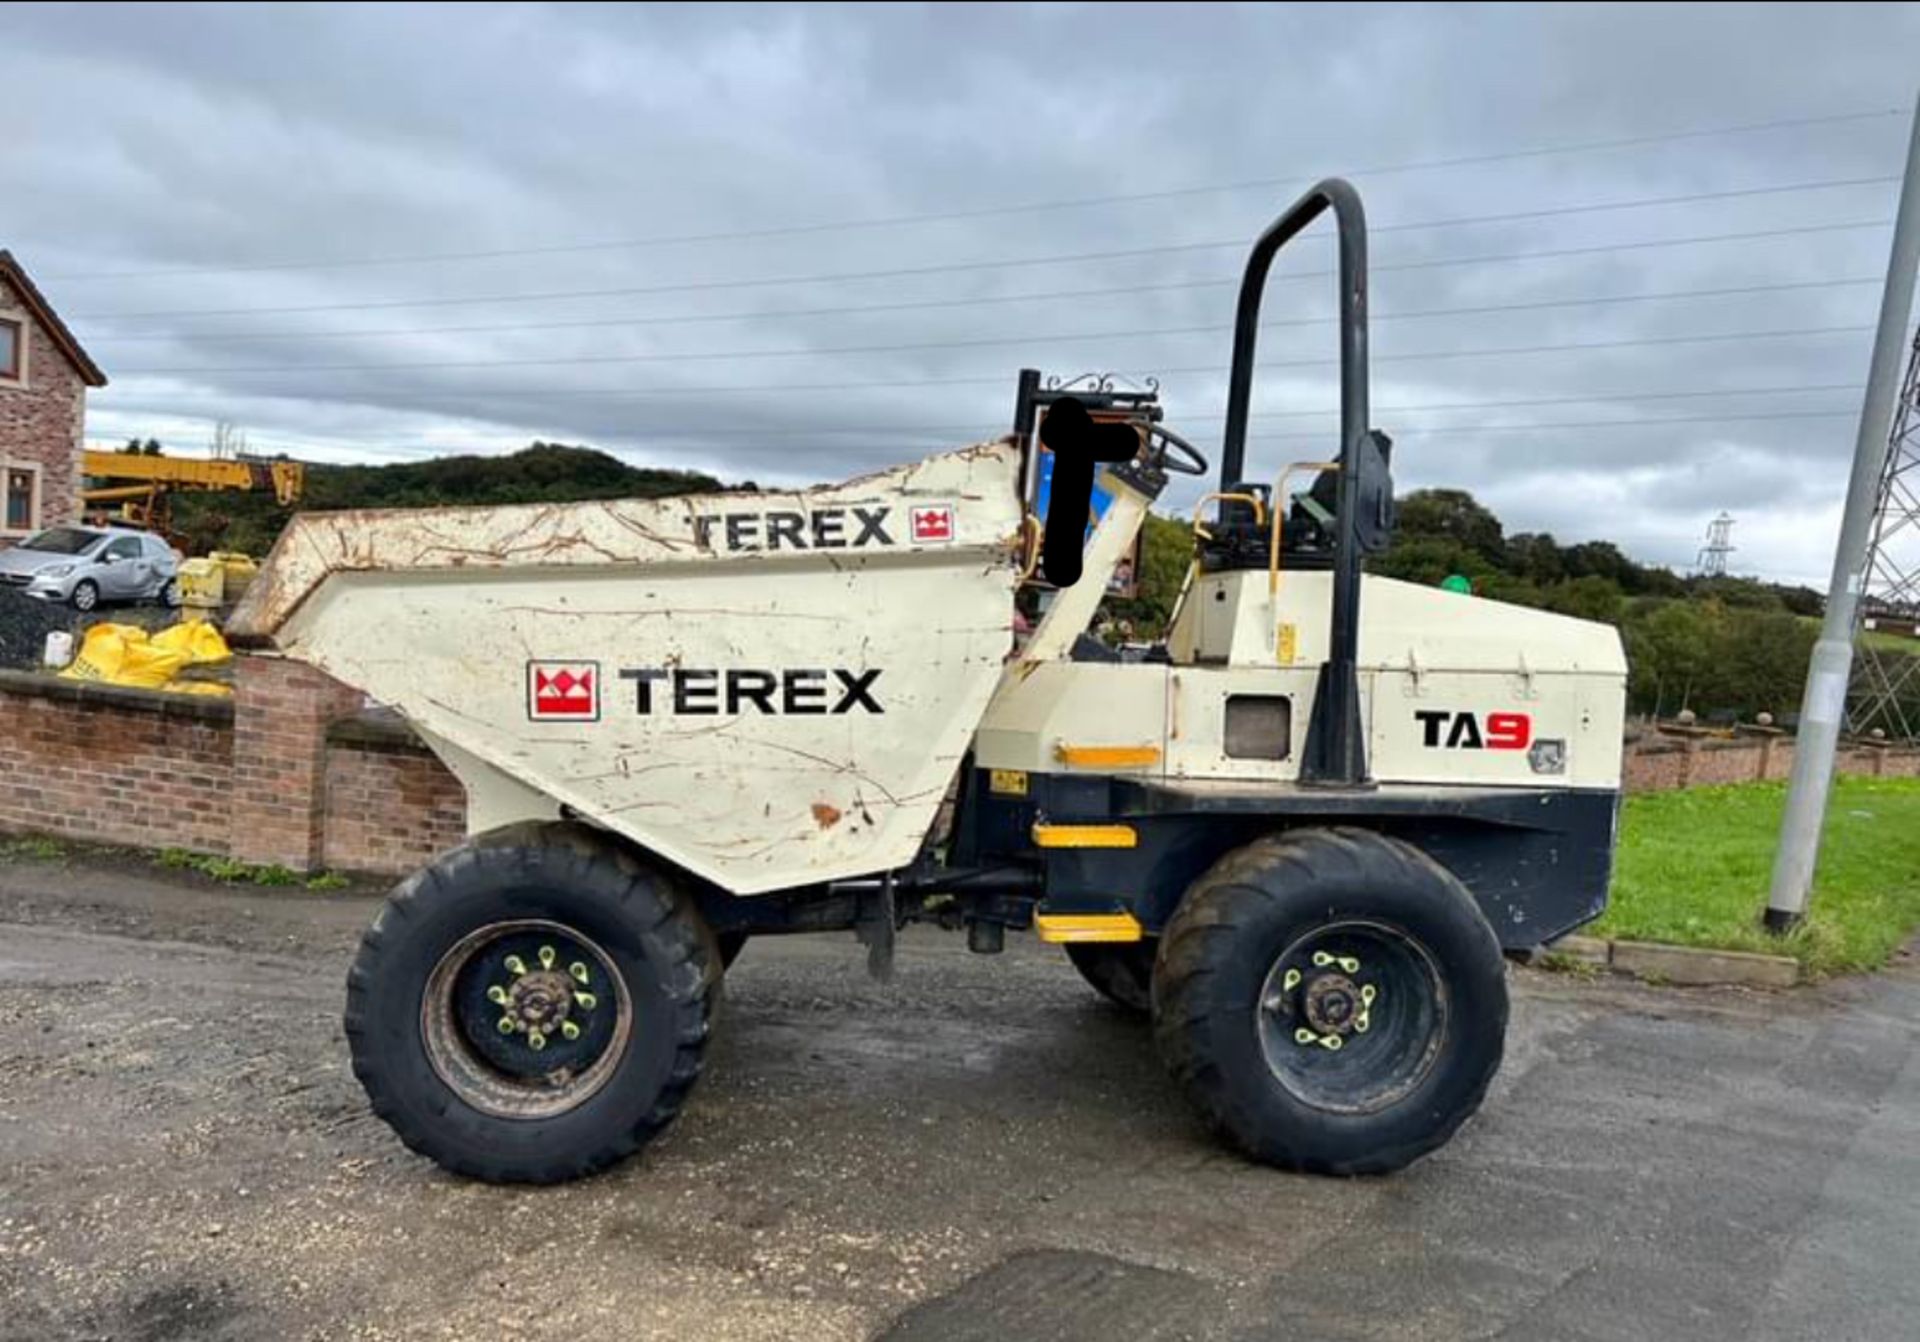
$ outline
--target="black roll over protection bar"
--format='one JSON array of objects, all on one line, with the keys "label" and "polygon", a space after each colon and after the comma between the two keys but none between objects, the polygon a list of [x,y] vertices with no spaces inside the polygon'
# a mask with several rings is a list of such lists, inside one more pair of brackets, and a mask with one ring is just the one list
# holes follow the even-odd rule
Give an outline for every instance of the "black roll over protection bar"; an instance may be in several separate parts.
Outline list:
[{"label": "black roll over protection bar", "polygon": [[[1330,207],[1337,227],[1340,347],[1341,421],[1329,655],[1320,668],[1299,771],[1301,784],[1344,787],[1371,786],[1357,680],[1361,555],[1385,548],[1394,517],[1389,440],[1370,429],[1367,329],[1367,238],[1364,210],[1356,188],[1341,178],[1327,178],[1305,193],[1258,238],[1248,259],[1238,297],[1219,488],[1230,493],[1242,482],[1260,309],[1271,264],[1276,253]],[[1286,501],[1273,499],[1277,517]]]}]

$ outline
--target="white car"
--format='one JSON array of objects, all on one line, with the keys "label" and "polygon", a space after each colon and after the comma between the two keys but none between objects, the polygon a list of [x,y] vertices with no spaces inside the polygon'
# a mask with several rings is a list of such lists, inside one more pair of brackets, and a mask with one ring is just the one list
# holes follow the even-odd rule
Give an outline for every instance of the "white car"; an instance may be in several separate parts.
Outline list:
[{"label": "white car", "polygon": [[47,529],[0,553],[0,587],[12,588],[36,599],[69,603],[81,611],[93,610],[101,601],[158,601],[175,608],[181,603],[178,575],[182,557],[156,534],[117,527],[61,526]]}]

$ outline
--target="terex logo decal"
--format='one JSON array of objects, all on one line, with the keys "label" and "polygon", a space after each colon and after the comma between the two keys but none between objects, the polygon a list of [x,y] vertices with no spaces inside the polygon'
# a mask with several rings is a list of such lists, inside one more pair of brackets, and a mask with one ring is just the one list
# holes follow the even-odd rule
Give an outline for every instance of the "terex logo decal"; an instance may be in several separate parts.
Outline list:
[{"label": "terex logo decal", "polygon": [[527,666],[528,717],[535,721],[593,722],[599,720],[599,695],[600,679],[598,663],[589,661],[528,661]]},{"label": "terex logo decal", "polygon": [[1442,710],[1420,710],[1413,714],[1423,727],[1423,745],[1430,748],[1524,750],[1532,741],[1532,723],[1529,715],[1509,712],[1490,713],[1485,716],[1484,731],[1480,720],[1473,713]]},{"label": "terex logo decal", "polygon": [[739,715],[749,710],[768,715],[833,715],[861,711],[881,715],[885,710],[872,691],[882,671],[874,667],[860,672],[843,669],[789,669],[778,672],[762,669],[621,668],[618,677],[635,684],[635,710],[641,715],[668,712],[683,715]]},{"label": "terex logo decal", "polygon": [[955,518],[953,505],[912,506],[909,510],[911,540],[916,543],[944,543],[953,540],[955,532]]},{"label": "terex logo decal", "polygon": [[818,508],[807,514],[797,510],[785,510],[706,514],[694,518],[695,542],[702,547],[721,547],[730,552],[776,552],[785,550],[842,549],[896,544],[886,525],[892,507],[851,507]]}]

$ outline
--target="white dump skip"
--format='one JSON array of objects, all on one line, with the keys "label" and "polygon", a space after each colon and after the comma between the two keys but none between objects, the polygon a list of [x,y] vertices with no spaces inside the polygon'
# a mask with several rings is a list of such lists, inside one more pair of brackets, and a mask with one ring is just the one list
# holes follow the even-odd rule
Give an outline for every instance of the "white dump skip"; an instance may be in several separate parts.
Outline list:
[{"label": "white dump skip", "polygon": [[1022,519],[1017,445],[995,442],[818,490],[571,504],[301,515],[285,532],[229,625],[230,633],[270,644],[401,710],[467,783],[476,826],[568,808],[741,895],[880,871],[909,862],[921,845],[1009,655]]}]

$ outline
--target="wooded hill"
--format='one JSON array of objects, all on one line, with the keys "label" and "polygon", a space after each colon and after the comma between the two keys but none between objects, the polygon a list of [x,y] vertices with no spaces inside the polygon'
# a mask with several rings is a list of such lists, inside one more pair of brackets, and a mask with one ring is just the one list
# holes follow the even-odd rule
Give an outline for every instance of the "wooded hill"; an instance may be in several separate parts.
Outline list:
[{"label": "wooded hill", "polygon": [[701,472],[633,467],[604,452],[588,448],[536,442],[519,452],[496,456],[464,455],[382,465],[307,465],[305,497],[292,509],[280,508],[268,494],[176,494],[173,504],[173,524],[189,553],[200,554],[216,549],[237,550],[263,557],[295,511],[577,501],[622,498],[650,498],[726,489],[718,479]]}]

